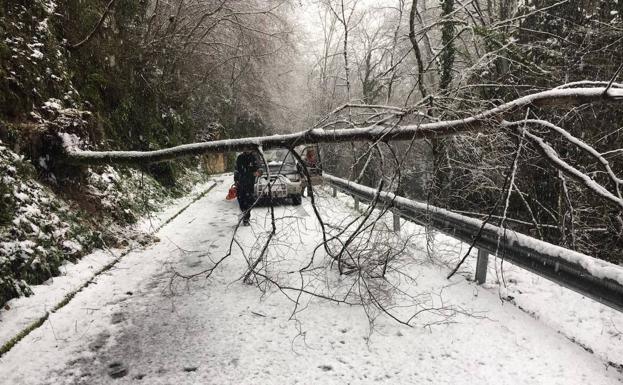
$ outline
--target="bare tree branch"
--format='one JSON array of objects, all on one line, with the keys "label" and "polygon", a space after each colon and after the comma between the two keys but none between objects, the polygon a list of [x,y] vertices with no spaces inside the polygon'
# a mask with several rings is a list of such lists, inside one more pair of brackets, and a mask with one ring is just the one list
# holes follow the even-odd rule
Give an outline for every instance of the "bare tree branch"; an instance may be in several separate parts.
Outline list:
[{"label": "bare tree branch", "polygon": [[104,22],[109,13],[113,7],[116,0],[110,0],[98,22],[94,27],[90,33],[81,41],[73,45],[69,46],[69,49],[74,50],[79,48],[89,42],[93,38]]},{"label": "bare tree branch", "polygon": [[420,124],[388,127],[375,124],[367,127],[337,130],[312,129],[291,134],[225,140],[188,144],[157,151],[85,151],[76,149],[61,143],[62,147],[59,151],[63,162],[71,164],[139,164],[165,161],[180,157],[200,155],[200,154],[242,150],[246,148],[261,146],[265,149],[280,147],[291,148],[304,143],[330,143],[360,141],[387,141],[432,138],[448,136],[495,127],[508,115],[524,107],[569,106],[590,103],[617,102],[623,99],[623,89],[612,88],[604,92],[604,87],[598,88],[582,88],[554,89],[525,96],[486,111],[461,119]]}]

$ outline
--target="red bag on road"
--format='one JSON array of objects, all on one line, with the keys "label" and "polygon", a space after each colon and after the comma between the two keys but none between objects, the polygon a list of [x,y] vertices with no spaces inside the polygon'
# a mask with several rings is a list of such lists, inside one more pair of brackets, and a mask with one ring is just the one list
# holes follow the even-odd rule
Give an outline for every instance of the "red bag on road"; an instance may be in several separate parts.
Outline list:
[{"label": "red bag on road", "polygon": [[237,189],[236,184],[233,184],[230,188],[226,197],[226,200],[232,200],[236,198],[237,196]]}]

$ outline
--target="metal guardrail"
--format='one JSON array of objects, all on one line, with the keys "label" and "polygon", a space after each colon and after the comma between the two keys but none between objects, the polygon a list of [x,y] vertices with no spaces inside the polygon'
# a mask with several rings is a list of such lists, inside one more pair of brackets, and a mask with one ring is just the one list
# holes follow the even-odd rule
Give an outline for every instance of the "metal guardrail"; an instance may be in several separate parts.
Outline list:
[{"label": "metal guardrail", "polygon": [[[390,207],[394,213],[394,230],[400,231],[400,217],[424,226],[431,227],[463,242],[471,244],[481,229],[480,235],[474,244],[479,250],[475,277],[478,283],[483,283],[486,277],[488,254],[496,252],[515,265],[532,272],[617,310],[623,312],[623,267],[619,266],[512,231],[489,224],[484,225],[481,220],[462,215],[421,202],[411,200],[386,192],[380,192],[378,202]],[[333,187],[333,195],[336,196],[338,189],[354,197],[356,209],[361,201],[371,202],[377,193],[375,189],[323,173],[324,180]]]}]

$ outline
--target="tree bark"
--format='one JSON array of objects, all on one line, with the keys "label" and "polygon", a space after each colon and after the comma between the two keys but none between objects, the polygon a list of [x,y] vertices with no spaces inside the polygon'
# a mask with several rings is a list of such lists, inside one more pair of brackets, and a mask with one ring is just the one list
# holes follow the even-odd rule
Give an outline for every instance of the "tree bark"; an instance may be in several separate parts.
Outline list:
[{"label": "tree bark", "polygon": [[420,91],[422,98],[426,98],[428,94],[425,87],[424,82],[423,76],[424,66],[421,53],[417,39],[415,33],[415,17],[417,12],[417,8],[418,0],[412,0],[412,4],[410,12],[409,23],[409,38],[411,43],[414,50],[415,55],[418,68],[418,72],[417,77],[418,87]]}]

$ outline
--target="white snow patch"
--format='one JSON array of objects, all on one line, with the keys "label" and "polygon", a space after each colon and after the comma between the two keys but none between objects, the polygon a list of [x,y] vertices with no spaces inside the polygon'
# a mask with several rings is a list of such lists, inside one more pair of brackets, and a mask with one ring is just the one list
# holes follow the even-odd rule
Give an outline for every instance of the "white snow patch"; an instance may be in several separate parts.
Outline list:
[{"label": "white snow patch", "polygon": [[82,141],[77,135],[64,132],[61,132],[57,135],[59,135],[62,141],[63,146],[68,150],[75,150],[80,148],[82,144]]},{"label": "white snow patch", "polygon": [[39,60],[43,58],[44,57],[43,53],[36,49],[33,49],[33,51],[31,55],[30,56],[35,59]]},{"label": "white snow patch", "polygon": [[62,102],[59,100],[54,98],[50,98],[49,100],[43,103],[45,107],[46,107],[53,110],[60,110],[64,107],[62,107]]},{"label": "white snow patch", "polygon": [[70,253],[74,253],[78,252],[82,250],[82,245],[72,240],[66,240],[62,242],[63,247]]}]

